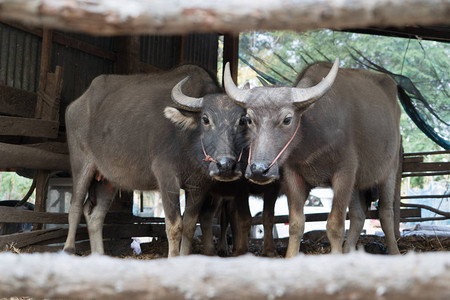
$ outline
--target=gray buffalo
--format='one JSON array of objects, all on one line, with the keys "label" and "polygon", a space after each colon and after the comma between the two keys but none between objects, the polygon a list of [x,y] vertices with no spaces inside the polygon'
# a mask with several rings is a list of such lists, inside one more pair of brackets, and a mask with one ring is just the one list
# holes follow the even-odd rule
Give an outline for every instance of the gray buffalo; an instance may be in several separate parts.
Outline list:
[{"label": "gray buffalo", "polygon": [[397,87],[394,81],[387,75],[374,73],[364,70],[338,69],[339,62],[337,58],[334,65],[320,63],[309,66],[299,75],[296,87],[258,87],[248,90],[240,90],[232,81],[228,64],[226,67],[224,80],[226,93],[238,104],[247,109],[247,121],[249,126],[250,156],[249,162],[245,175],[251,181],[260,184],[268,184],[280,178],[280,168],[283,168],[283,187],[289,201],[290,226],[289,231],[289,244],[286,257],[297,256],[304,229],[304,218],[303,208],[307,195],[312,188],[318,186],[332,186],[334,193],[333,203],[327,224],[327,232],[333,253],[341,253],[345,234],[344,225],[346,210],[351,201],[354,205],[351,208],[355,216],[360,216],[355,223],[352,219],[353,232],[361,232],[363,224],[364,212],[358,199],[360,191],[364,191],[378,184],[380,196],[379,212],[389,251],[391,254],[399,253],[394,232],[393,206],[397,172],[399,168],[400,138],[399,126],[400,110],[396,99]]},{"label": "gray buffalo", "polygon": [[[87,221],[92,253],[103,253],[102,230],[104,218],[117,187],[130,190],[160,190],[166,218],[166,229],[169,245],[169,256],[184,255],[189,253],[194,232],[200,209],[216,181],[233,181],[243,176],[238,162],[240,153],[245,145],[246,122],[242,120],[245,115],[244,109],[231,102],[225,94],[216,94],[221,91],[215,80],[204,70],[195,66],[182,66],[171,71],[145,75],[103,75],[96,78],[84,94],[70,105],[66,112],[66,125],[73,181],[73,196],[69,213],[69,231],[64,250],[68,252],[75,252],[75,235],[83,209]],[[184,189],[188,199],[183,219],[180,214],[179,199],[179,189]],[[96,206],[90,208],[84,201],[87,191],[96,199]]]}]

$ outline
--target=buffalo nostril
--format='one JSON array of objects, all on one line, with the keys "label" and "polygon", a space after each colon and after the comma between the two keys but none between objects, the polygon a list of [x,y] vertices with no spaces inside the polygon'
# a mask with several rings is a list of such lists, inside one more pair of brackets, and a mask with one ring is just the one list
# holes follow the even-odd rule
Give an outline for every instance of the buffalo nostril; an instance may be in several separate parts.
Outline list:
[{"label": "buffalo nostril", "polygon": [[228,158],[222,158],[217,161],[217,165],[220,170],[233,170],[236,166],[236,162],[234,159]]},{"label": "buffalo nostril", "polygon": [[250,167],[251,172],[255,175],[267,175],[268,172],[270,168],[264,163],[252,163]]}]

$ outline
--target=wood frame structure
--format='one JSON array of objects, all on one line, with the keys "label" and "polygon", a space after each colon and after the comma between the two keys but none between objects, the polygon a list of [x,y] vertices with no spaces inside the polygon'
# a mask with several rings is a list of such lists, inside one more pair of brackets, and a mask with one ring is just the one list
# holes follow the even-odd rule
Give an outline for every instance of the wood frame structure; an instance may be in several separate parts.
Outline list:
[{"label": "wood frame structure", "polygon": [[223,32],[236,34],[249,30],[290,30],[303,31],[319,28],[329,28],[338,29],[361,28],[372,26],[400,26],[419,24],[423,25],[438,24],[448,24],[448,14],[450,7],[450,2],[446,0],[388,0],[362,1],[318,0],[295,1],[291,0],[271,1],[267,0],[243,2],[239,0],[231,0],[218,2],[214,0],[193,1],[185,0],[175,2],[162,0],[131,0],[124,2],[112,0],[89,1],[17,0],[0,0],[0,19],[25,22],[41,27],[48,27],[100,35],[153,34],[182,34],[190,32]]},{"label": "wood frame structure", "polygon": [[[57,28],[94,34],[107,35],[150,33],[166,34],[196,31],[214,31],[225,32],[224,61],[230,61],[233,69],[237,70],[238,60],[239,39],[237,33],[249,29],[287,29],[304,30],[321,27],[345,29],[378,25],[383,20],[383,26],[398,26],[411,25],[411,20],[420,25],[449,24],[450,1],[426,0],[375,0],[369,5],[362,0],[350,4],[344,1],[329,0],[296,2],[285,0],[276,2],[266,1],[245,4],[241,1],[233,0],[218,4],[212,0],[200,1],[179,1],[178,7],[172,7],[165,1],[131,1],[133,5],[121,3],[113,0],[87,1],[22,0],[16,1],[0,0],[0,20],[43,38],[39,86],[38,93],[22,92],[22,96],[29,102],[37,101],[36,110],[28,112],[24,107],[10,109],[23,109],[25,114],[35,114],[33,119],[0,116],[0,135],[21,135],[44,138],[42,142],[25,146],[0,143],[0,169],[30,168],[39,170],[37,183],[38,197],[36,209],[37,213],[44,213],[46,184],[50,170],[69,171],[68,155],[63,143],[55,147],[58,142],[46,140],[58,137],[58,88],[61,84],[60,69],[50,74],[50,60],[52,48],[52,41],[115,62],[115,73],[127,74],[142,71],[147,72],[159,71],[156,67],[138,61],[139,39],[135,36],[116,37],[118,52],[105,50],[52,30]],[[438,164],[423,163],[415,158],[406,157],[405,162],[404,176],[430,175],[428,171],[450,170],[448,163]],[[54,216],[38,221],[28,216],[24,219],[40,224],[54,222]],[[420,206],[407,212],[410,219],[419,217]],[[36,29],[14,22],[23,22],[24,19],[28,25],[49,26],[42,29]],[[20,93],[15,88],[4,87],[8,95]],[[123,202],[116,207],[130,211],[130,205]],[[8,222],[7,213],[1,212],[0,221]],[[326,220],[326,215],[308,217],[316,220]],[[277,221],[286,222],[286,217],[280,217]],[[140,219],[137,223],[145,223],[149,221]],[[183,51],[178,59],[183,62]],[[255,219],[255,225],[261,220]],[[236,77],[238,72],[231,72]],[[440,218],[448,216],[444,213]]]}]

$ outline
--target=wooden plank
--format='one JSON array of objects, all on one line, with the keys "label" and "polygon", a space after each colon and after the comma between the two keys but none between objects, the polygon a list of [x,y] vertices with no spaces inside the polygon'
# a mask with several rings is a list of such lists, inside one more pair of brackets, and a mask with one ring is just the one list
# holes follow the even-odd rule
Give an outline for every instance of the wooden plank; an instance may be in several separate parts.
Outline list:
[{"label": "wooden plank", "polygon": [[[68,213],[36,212],[18,209],[12,207],[0,206],[0,223],[30,223],[53,224],[68,224]],[[106,215],[104,223],[107,224],[146,223],[164,223],[164,218],[144,218],[132,215],[131,213],[114,212],[110,212]],[[83,215],[81,218],[81,224],[86,224]]]},{"label": "wooden plank", "polygon": [[425,195],[407,196],[402,196],[401,199],[415,199],[432,198],[446,198],[450,197],[450,194],[446,194],[442,195]]},{"label": "wooden plank", "polygon": [[438,171],[445,171],[450,170],[450,162],[428,162],[424,163],[404,163],[403,166],[403,173],[412,172],[417,172]]},{"label": "wooden plank", "polygon": [[59,154],[24,146],[2,143],[0,143],[0,169],[12,169],[23,168],[34,169],[51,170],[70,171],[70,167],[69,156],[64,154]]},{"label": "wooden plank", "polygon": [[69,152],[67,143],[55,142],[42,142],[44,143],[26,144],[27,148],[28,147],[39,149],[55,153],[66,154],[70,153]]},{"label": "wooden plank", "polygon": [[416,0],[412,1],[398,0],[356,1],[329,0],[315,1],[247,1],[236,0],[220,1],[213,0],[193,1],[142,0],[133,2],[105,0],[99,1],[61,1],[39,0],[18,1],[3,0],[0,12],[0,19],[22,22],[40,27],[48,27],[99,35],[182,34],[193,32],[221,32],[236,33],[252,30],[290,30],[303,31],[320,28],[340,29],[361,28],[380,25],[397,27],[419,25],[444,25],[449,24],[448,12],[450,8],[450,2],[439,0]]},{"label": "wooden plank", "polygon": [[58,134],[59,126],[59,122],[50,120],[43,120],[32,118],[24,118],[16,117],[0,116],[0,135],[13,136],[41,137],[44,138],[57,138]]},{"label": "wooden plank", "polygon": [[[327,221],[328,213],[316,213],[314,214],[305,214],[306,222],[312,222]],[[421,217],[421,209],[401,209],[400,212],[400,218]],[[289,216],[285,215],[283,216],[275,216],[274,220],[275,224],[284,223],[289,223]],[[377,210],[369,210],[366,219],[377,219],[379,218]],[[262,224],[262,216],[257,217],[252,217],[252,225]],[[349,219],[348,212],[346,218]]]},{"label": "wooden plank", "polygon": [[436,151],[418,152],[404,153],[403,156],[406,157],[412,156],[429,155],[435,155],[446,154],[450,154],[450,150],[444,150],[440,151]]},{"label": "wooden plank", "polygon": [[32,92],[24,91],[20,89],[7,86],[0,84],[0,114],[13,116],[20,117],[30,118],[34,117],[35,110],[37,98],[37,94]]},{"label": "wooden plank", "polygon": [[406,173],[402,173],[402,177],[417,177],[434,176],[441,176],[450,174],[450,170],[446,171],[442,171],[428,172],[418,172]]},{"label": "wooden plank", "polygon": [[315,299],[381,299],[385,300],[402,299],[416,300],[421,299],[449,299],[450,266],[450,255],[445,252],[438,253],[399,255],[395,257],[383,255],[370,255],[361,252],[344,255],[305,255],[287,260],[256,257],[249,255],[224,259],[216,257],[196,256],[151,260],[121,259],[104,256],[81,257],[51,253],[26,255],[0,254],[0,295],[5,298],[26,296],[33,299],[103,299],[114,300],[131,299],[135,300],[154,299],[213,299],[217,300],[232,299],[244,299],[248,300],[265,299],[287,300],[298,299],[308,300]]},{"label": "wooden plank", "polygon": [[408,163],[422,163],[424,161],[424,157],[422,156],[407,156],[409,157],[404,157],[403,160],[403,164]]},{"label": "wooden plank", "polygon": [[[12,234],[0,236],[0,249],[4,249],[5,246],[12,244],[18,248],[34,245],[44,245],[56,243],[62,243],[66,240],[68,229],[64,228],[53,228],[51,229],[39,230],[21,233]],[[122,224],[116,225],[105,225],[103,229],[103,235],[104,239],[113,239],[137,237],[165,237],[165,224]],[[87,227],[79,227],[77,230],[77,240],[84,240],[88,239]]]}]

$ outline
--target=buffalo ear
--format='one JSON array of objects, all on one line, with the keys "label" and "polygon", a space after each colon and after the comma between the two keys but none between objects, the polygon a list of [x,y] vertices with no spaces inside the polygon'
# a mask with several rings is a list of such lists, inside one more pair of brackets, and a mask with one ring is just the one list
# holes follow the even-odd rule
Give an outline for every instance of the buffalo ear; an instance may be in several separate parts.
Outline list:
[{"label": "buffalo ear", "polygon": [[198,127],[199,123],[198,113],[181,110],[174,107],[167,106],[164,110],[164,116],[171,121],[174,125],[182,130],[192,130]]}]

